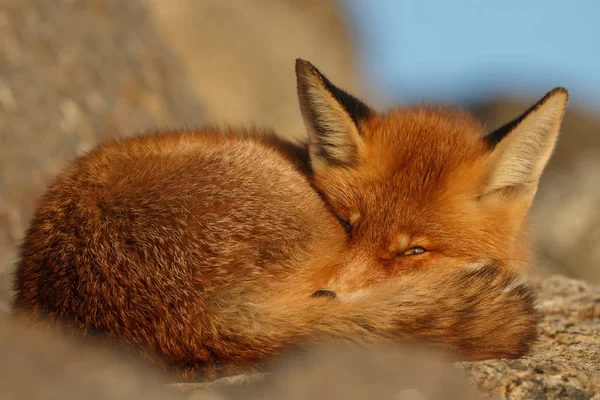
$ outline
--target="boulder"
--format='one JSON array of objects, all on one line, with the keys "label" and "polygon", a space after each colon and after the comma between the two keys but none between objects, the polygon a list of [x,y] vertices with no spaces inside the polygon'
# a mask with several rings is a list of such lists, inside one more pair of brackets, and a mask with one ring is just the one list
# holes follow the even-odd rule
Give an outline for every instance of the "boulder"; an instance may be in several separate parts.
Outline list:
[{"label": "boulder", "polygon": [[137,0],[0,0],[0,303],[5,305],[9,297],[10,274],[17,255],[17,247],[24,234],[38,198],[48,183],[71,158],[88,150],[103,140],[145,131],[178,126],[194,126],[203,122],[203,108],[189,84],[190,80],[171,52],[160,40],[142,3]]}]

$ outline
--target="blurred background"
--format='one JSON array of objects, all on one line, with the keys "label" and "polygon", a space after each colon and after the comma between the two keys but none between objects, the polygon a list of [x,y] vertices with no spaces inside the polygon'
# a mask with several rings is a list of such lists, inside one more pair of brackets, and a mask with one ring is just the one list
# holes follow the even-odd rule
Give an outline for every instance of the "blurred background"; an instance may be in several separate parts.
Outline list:
[{"label": "blurred background", "polygon": [[17,255],[17,248],[45,185],[69,160],[108,138],[167,127],[196,126],[205,123],[269,126],[288,136],[302,138],[304,132],[295,97],[294,58],[307,58],[338,84],[380,109],[396,103],[443,101],[474,111],[490,130],[512,119],[556,85],[569,87],[571,101],[557,150],[543,178],[534,207],[534,234],[538,251],[538,269],[600,282],[600,85],[599,16],[600,4],[591,0],[568,3],[556,0],[486,2],[473,0],[377,0],[124,0],[0,0],[0,305],[8,303],[10,275]]}]

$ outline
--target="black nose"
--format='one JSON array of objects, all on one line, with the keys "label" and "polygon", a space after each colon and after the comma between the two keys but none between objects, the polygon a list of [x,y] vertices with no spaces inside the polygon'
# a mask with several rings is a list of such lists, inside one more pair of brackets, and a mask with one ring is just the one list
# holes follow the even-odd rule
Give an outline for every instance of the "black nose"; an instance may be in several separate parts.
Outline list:
[{"label": "black nose", "polygon": [[329,290],[321,289],[323,290],[318,290],[313,293],[312,296],[313,297],[323,297],[336,298],[336,296],[335,292]]}]

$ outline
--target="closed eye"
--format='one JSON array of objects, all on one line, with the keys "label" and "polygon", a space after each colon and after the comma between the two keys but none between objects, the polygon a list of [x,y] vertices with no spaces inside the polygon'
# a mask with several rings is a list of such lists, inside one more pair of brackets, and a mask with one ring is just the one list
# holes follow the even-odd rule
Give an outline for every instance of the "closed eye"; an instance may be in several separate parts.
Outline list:
[{"label": "closed eye", "polygon": [[415,255],[421,254],[426,252],[428,251],[424,248],[419,246],[415,246],[415,247],[410,248],[400,253],[398,253],[396,257],[414,256]]},{"label": "closed eye", "polygon": [[338,217],[338,220],[345,231],[347,235],[350,235],[352,231],[352,226],[349,222]]}]

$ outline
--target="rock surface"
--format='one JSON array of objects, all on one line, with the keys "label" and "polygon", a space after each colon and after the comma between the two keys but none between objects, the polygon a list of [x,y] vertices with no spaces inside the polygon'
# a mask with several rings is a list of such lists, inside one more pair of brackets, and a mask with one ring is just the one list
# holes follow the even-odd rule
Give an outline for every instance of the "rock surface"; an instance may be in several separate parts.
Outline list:
[{"label": "rock surface", "polygon": [[202,108],[189,84],[190,80],[172,55],[155,34],[148,16],[139,0],[0,0],[0,304],[8,299],[9,274],[16,257],[16,248],[24,233],[37,199],[48,182],[69,159],[88,150],[101,140],[159,128],[188,125],[194,126],[202,122]]},{"label": "rock surface", "polygon": [[555,275],[543,277],[539,276],[532,279],[539,288],[539,309],[542,316],[539,339],[530,355],[517,360],[501,360],[462,364],[468,375],[486,394],[508,399],[600,399],[600,286]]},{"label": "rock surface", "polygon": [[121,400],[125,399],[154,400],[174,400],[183,398],[182,394],[170,389],[165,385],[166,379],[162,374],[120,354],[101,347],[81,343],[52,334],[33,330],[4,316],[0,313],[0,398],[4,400],[17,399],[72,400]]},{"label": "rock surface", "polygon": [[178,0],[174,1],[148,0],[149,9],[158,31],[194,78],[191,83],[200,95],[208,123],[267,126],[287,136],[304,137],[305,132],[297,101],[294,62],[298,57],[310,60],[339,85],[355,93],[366,94],[364,86],[359,88],[358,69],[349,25],[345,19],[338,0]]}]

